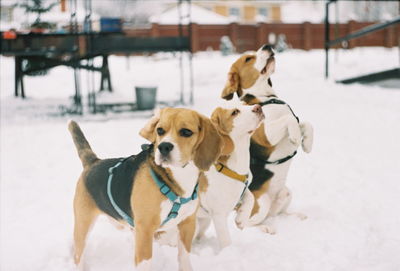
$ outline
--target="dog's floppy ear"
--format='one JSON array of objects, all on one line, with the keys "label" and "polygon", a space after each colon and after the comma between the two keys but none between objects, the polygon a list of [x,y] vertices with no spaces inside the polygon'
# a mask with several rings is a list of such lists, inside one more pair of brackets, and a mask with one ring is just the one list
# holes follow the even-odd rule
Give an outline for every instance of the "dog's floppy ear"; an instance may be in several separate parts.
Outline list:
[{"label": "dog's floppy ear", "polygon": [[218,107],[219,108],[216,108],[212,114],[211,118],[211,122],[214,124],[217,129],[218,133],[221,135],[223,142],[223,148],[221,152],[221,156],[225,156],[228,155],[233,152],[234,147],[234,143],[229,134],[226,128],[226,125],[223,123],[221,115],[223,112],[222,108]]},{"label": "dog's floppy ear", "polygon": [[223,146],[222,137],[218,134],[217,130],[214,126],[209,119],[203,116],[200,116],[200,126],[201,124],[200,131],[199,142],[195,151],[194,156],[194,162],[197,167],[201,170],[205,171],[209,170],[210,166],[218,159],[221,154],[221,151]]},{"label": "dog's floppy ear", "polygon": [[162,110],[158,109],[157,108],[154,112],[154,115],[140,131],[139,134],[146,139],[153,143],[155,142],[156,138],[155,128],[160,119],[161,113]]},{"label": "dog's floppy ear", "polygon": [[242,91],[240,87],[240,78],[238,73],[234,67],[233,65],[232,65],[228,74],[228,79],[224,88],[221,95],[222,98],[227,100],[231,100],[233,97],[235,92],[240,92]]}]

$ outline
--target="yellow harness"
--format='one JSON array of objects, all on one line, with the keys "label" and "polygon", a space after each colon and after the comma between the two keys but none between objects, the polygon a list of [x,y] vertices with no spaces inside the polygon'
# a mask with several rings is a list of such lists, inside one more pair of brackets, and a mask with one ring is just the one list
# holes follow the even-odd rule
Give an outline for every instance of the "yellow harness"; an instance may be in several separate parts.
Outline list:
[{"label": "yellow harness", "polygon": [[243,175],[239,174],[232,170],[227,167],[221,163],[214,164],[214,165],[217,171],[229,177],[242,182],[244,183],[247,181],[248,177],[248,175]]}]

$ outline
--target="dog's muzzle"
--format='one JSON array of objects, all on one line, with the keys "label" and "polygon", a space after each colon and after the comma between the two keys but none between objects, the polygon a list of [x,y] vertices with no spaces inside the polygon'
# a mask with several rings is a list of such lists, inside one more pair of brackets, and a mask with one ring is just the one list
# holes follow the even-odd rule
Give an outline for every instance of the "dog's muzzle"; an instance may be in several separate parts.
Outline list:
[{"label": "dog's muzzle", "polygon": [[266,45],[263,45],[261,50],[270,52],[270,53],[273,57],[274,52],[273,51],[273,46],[268,44],[264,44]]},{"label": "dog's muzzle", "polygon": [[168,142],[162,142],[162,143],[158,145],[158,150],[160,151],[161,155],[165,157],[169,155],[169,153],[173,150],[174,146],[174,145]]}]

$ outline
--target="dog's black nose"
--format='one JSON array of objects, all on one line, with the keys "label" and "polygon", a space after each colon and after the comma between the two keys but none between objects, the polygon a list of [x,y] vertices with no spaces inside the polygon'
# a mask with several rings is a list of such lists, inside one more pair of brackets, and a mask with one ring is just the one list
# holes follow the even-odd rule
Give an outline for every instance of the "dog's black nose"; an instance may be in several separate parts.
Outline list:
[{"label": "dog's black nose", "polygon": [[162,143],[158,145],[158,148],[161,154],[164,156],[168,155],[173,149],[174,145],[168,142],[162,142]]},{"label": "dog's black nose", "polygon": [[268,44],[264,44],[266,45],[263,45],[262,49],[263,51],[267,51],[271,53],[272,56],[274,54],[273,50],[273,46]]}]

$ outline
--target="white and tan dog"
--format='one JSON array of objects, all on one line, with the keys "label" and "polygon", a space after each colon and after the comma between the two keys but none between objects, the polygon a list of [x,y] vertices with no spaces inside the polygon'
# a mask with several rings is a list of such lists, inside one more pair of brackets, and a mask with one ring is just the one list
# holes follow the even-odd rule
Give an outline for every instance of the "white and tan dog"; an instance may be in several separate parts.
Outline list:
[{"label": "white and tan dog", "polygon": [[179,270],[192,270],[189,255],[195,230],[196,218],[196,211],[198,207],[197,186],[200,172],[209,169],[219,157],[223,147],[223,142],[216,129],[209,119],[192,110],[175,108],[164,108],[155,115],[139,133],[154,144],[135,156],[122,159],[99,159],[90,147],[78,125],[74,121],[70,122],[69,127],[71,134],[84,168],[77,184],[74,202],[74,214],[75,218],[74,233],[74,255],[75,261],[80,267],[84,267],[82,259],[87,235],[91,227],[99,215],[106,215],[115,221],[132,228],[135,236],[135,263],[138,270],[151,270],[153,236],[158,232],[176,228],[177,234]]},{"label": "white and tan dog", "polygon": [[[244,225],[237,221],[239,227],[259,225],[264,231],[275,234],[275,229],[270,225],[260,225],[266,218],[280,214],[288,214],[287,208],[290,203],[292,195],[286,184],[287,175],[292,159],[295,155],[299,146],[307,153],[311,151],[313,139],[313,127],[307,122],[299,121],[289,105],[278,99],[273,89],[270,77],[275,69],[275,59],[271,46],[265,44],[257,52],[243,55],[232,65],[228,75],[228,80],[222,94],[222,98],[229,100],[236,94],[246,104],[260,104],[266,117],[264,122],[256,131],[252,137],[250,150],[251,158],[251,170],[253,177],[250,187],[255,199],[250,218]],[[301,214],[297,214],[300,218],[306,218]],[[244,204],[239,210],[247,208]]]},{"label": "white and tan dog", "polygon": [[240,212],[237,217],[237,221],[244,223],[248,218],[254,201],[252,194],[248,189],[248,183],[251,179],[250,168],[250,156],[249,149],[251,136],[261,123],[264,118],[260,105],[248,106],[240,105],[229,107],[219,107],[212,112],[211,120],[224,140],[224,149],[216,164],[207,171],[202,176],[200,180],[200,208],[197,215],[198,226],[197,239],[201,238],[212,220],[216,231],[219,244],[221,249],[231,244],[231,240],[227,222],[228,216],[243,197],[243,210],[247,210],[248,213]]}]

